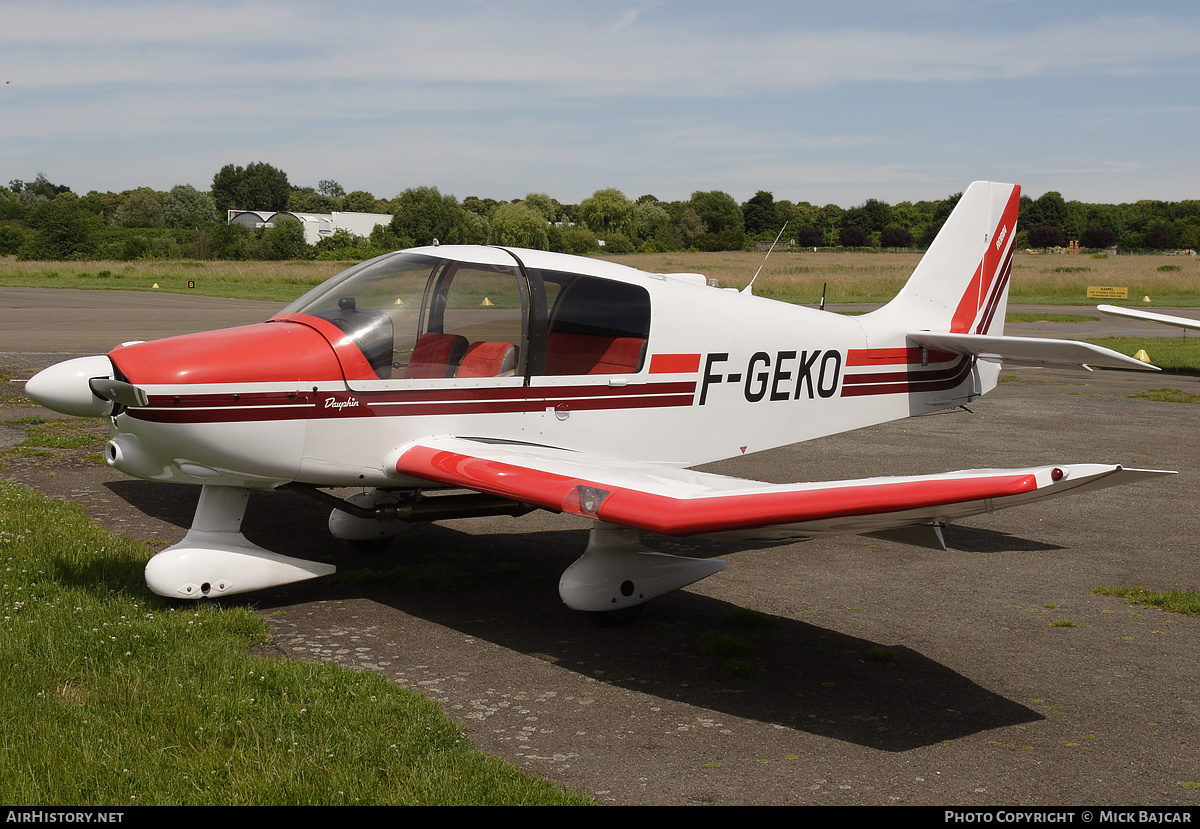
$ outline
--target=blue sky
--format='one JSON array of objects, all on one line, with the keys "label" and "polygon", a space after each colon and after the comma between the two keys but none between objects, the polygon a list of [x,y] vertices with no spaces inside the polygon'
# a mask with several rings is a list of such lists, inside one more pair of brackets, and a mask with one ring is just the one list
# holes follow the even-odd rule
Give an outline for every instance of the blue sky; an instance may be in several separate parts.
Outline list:
[{"label": "blue sky", "polygon": [[286,171],[292,184],[314,186],[323,178],[388,199],[409,187],[428,184],[455,195],[513,199],[538,191],[571,204],[606,186],[667,200],[688,198],[696,190],[724,190],[743,202],[761,188],[782,199],[850,207],[873,197],[889,202],[943,198],[979,178],[1015,182],[1034,198],[1051,189],[1085,202],[1200,199],[1200,3],[1015,0],[927,0],[833,3],[691,0],[588,1],[520,0],[209,2],[43,0],[39,3],[0,1],[0,181],[34,178],[38,171],[80,193],[188,183],[206,190],[222,165],[266,161]]}]

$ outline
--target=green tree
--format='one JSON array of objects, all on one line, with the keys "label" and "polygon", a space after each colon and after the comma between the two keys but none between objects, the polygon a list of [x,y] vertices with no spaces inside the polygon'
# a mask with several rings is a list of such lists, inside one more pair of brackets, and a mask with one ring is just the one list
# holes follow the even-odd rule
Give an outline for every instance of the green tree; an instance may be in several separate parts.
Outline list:
[{"label": "green tree", "polygon": [[740,207],[730,195],[721,191],[698,192],[693,193],[689,203],[706,227],[709,233],[718,234],[728,230],[734,230],[744,233],[743,213]]},{"label": "green tree", "polygon": [[89,258],[99,246],[99,220],[81,206],[78,197],[68,192],[40,204],[30,217],[29,223],[33,229],[33,235],[22,253],[23,258],[41,260],[65,260]]},{"label": "green tree", "polygon": [[28,207],[33,207],[45,201],[52,199],[61,194],[70,192],[70,188],[65,185],[56,185],[50,182],[44,173],[39,171],[34,181],[27,183],[19,179],[14,179],[9,182],[8,188],[20,203]]},{"label": "green tree", "polygon": [[141,188],[128,193],[124,201],[117,210],[114,218],[117,224],[123,227],[158,227],[164,223],[164,206],[161,194],[149,188]]},{"label": "green tree", "polygon": [[166,225],[172,227],[197,227],[210,224],[218,220],[218,214],[213,200],[208,194],[200,192],[190,185],[177,185],[170,190],[163,201],[163,220]]},{"label": "green tree", "polygon": [[305,240],[303,226],[299,220],[290,216],[277,216],[273,222],[274,226],[264,230],[262,238],[264,257],[272,260],[303,259],[311,258],[312,252]]},{"label": "green tree", "polygon": [[7,224],[0,224],[0,256],[15,255],[20,253],[29,240],[29,234],[22,230]]},{"label": "green tree", "polygon": [[1061,194],[1055,191],[1049,191],[1027,205],[1022,198],[1022,210],[1019,214],[1019,223],[1029,228],[1047,226],[1062,229],[1066,224],[1068,216],[1067,205]]},{"label": "green tree", "polygon": [[413,244],[420,246],[432,244],[435,239],[441,243],[456,244],[482,243],[486,237],[478,238],[483,226],[468,220],[467,214],[453,195],[441,195],[437,187],[423,187],[407,189],[393,201],[394,215],[389,227],[397,236],[412,240]]},{"label": "green tree", "polygon": [[696,211],[688,204],[683,204],[673,217],[670,223],[660,230],[657,238],[664,242],[668,248],[678,250],[687,250],[693,248],[698,240],[707,232],[707,227]]},{"label": "green tree", "polygon": [[526,195],[523,201],[525,205],[538,211],[544,218],[548,222],[552,223],[558,220],[560,204],[545,193],[531,193]]},{"label": "green tree", "polygon": [[366,191],[353,191],[346,195],[344,202],[344,210],[351,212],[374,213],[381,213],[386,212],[371,193]]},{"label": "green tree", "polygon": [[775,235],[783,224],[772,193],[760,190],[742,206],[743,220],[746,233],[751,235],[760,234]]},{"label": "green tree", "polygon": [[670,218],[668,212],[656,201],[647,201],[639,200],[635,205],[635,217],[637,237],[643,240],[655,239],[663,228],[668,224]]},{"label": "green tree", "polygon": [[549,241],[547,231],[548,223],[543,213],[528,204],[527,199],[525,203],[512,203],[498,206],[492,216],[488,240],[492,244],[541,250],[549,250]]},{"label": "green tree", "polygon": [[720,250],[737,250],[743,247],[745,240],[745,233],[741,208],[731,196],[721,191],[694,192],[689,203],[708,231],[694,241],[694,245],[701,250],[715,251]]},{"label": "green tree", "polygon": [[333,198],[342,198],[347,195],[345,190],[337,181],[331,180],[321,180],[318,185],[317,191],[320,195]]},{"label": "green tree", "polygon": [[579,218],[582,224],[601,238],[613,233],[621,233],[628,237],[636,235],[636,223],[634,205],[622,192],[614,188],[595,191],[591,197],[582,201],[578,207]]},{"label": "green tree", "polygon": [[310,187],[295,188],[290,192],[287,203],[287,211],[295,213],[331,213],[342,209],[344,199],[323,194]]},{"label": "green tree", "polygon": [[239,209],[274,211],[286,211],[291,189],[286,173],[262,162],[254,162],[244,168],[230,164],[222,168],[213,178],[212,196],[218,210]]},{"label": "green tree", "polygon": [[495,208],[499,206],[500,202],[489,198],[485,199],[475,196],[469,196],[464,199],[462,203],[462,207],[469,212],[482,216],[487,217]]}]

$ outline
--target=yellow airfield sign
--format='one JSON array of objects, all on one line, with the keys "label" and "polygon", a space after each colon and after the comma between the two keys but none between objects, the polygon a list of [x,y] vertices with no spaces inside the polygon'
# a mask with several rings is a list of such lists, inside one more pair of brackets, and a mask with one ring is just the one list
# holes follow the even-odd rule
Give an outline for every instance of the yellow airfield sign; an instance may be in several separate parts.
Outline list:
[{"label": "yellow airfield sign", "polygon": [[1128,299],[1128,289],[1125,287],[1089,286],[1087,290],[1087,298],[1112,299]]}]

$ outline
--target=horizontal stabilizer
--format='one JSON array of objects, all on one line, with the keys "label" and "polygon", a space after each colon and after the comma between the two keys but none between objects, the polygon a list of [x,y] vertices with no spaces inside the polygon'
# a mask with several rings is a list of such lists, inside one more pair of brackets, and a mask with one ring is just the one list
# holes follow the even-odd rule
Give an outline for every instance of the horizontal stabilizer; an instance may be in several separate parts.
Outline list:
[{"label": "horizontal stabilizer", "polygon": [[[1049,497],[1137,481],[1169,472],[1125,469],[1118,465],[1088,464],[1021,469],[971,470],[922,476],[873,478],[819,483],[769,484],[676,468],[610,459],[548,447],[448,437],[427,439],[399,448],[395,467],[400,474],[502,496],[553,511],[571,513],[619,525],[669,535],[710,534],[784,525],[796,535],[864,534],[945,522]],[[925,531],[920,539],[927,545],[934,539]]]},{"label": "horizontal stabilizer", "polygon": [[1079,341],[1041,338],[945,333],[920,331],[907,333],[907,338],[920,347],[933,350],[976,356],[984,359],[1001,360],[1008,364],[1039,366],[1099,367],[1159,371],[1157,367],[1107,348]]}]

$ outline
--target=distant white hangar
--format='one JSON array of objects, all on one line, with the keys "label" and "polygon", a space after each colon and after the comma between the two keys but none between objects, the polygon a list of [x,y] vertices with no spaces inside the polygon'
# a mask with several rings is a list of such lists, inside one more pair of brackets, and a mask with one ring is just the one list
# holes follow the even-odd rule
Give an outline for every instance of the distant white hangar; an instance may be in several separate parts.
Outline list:
[{"label": "distant white hangar", "polygon": [[356,236],[368,237],[376,226],[389,224],[393,217],[389,214],[381,214],[350,212],[334,212],[326,214],[279,211],[228,210],[228,223],[241,225],[248,228],[273,227],[277,218],[287,216],[300,221],[306,242],[311,245],[339,230],[345,230]]}]

